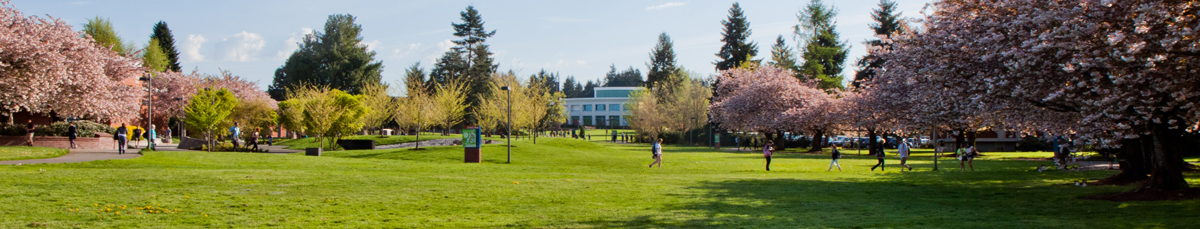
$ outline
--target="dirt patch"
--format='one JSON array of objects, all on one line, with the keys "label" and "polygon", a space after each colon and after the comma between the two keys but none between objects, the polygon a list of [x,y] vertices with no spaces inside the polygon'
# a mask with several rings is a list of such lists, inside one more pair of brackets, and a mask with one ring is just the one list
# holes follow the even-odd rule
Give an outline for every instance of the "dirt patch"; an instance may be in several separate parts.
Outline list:
[{"label": "dirt patch", "polygon": [[1130,192],[1114,193],[1090,196],[1080,197],[1083,199],[1102,200],[1118,202],[1135,201],[1174,201],[1196,199],[1200,199],[1200,188],[1190,188],[1182,190],[1168,191],[1153,189],[1138,189]]}]

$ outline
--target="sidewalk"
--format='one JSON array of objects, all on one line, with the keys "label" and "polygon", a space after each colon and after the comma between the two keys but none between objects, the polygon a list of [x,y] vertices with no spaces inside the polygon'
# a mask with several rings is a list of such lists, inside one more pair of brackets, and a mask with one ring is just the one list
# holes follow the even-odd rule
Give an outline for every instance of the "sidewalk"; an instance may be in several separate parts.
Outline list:
[{"label": "sidewalk", "polygon": [[0,161],[0,165],[27,164],[54,163],[71,163],[92,161],[101,160],[124,159],[128,159],[140,157],[142,155],[138,153],[139,149],[127,149],[125,154],[118,154],[118,149],[73,149],[66,155],[54,158],[38,159],[24,160],[4,161]]}]

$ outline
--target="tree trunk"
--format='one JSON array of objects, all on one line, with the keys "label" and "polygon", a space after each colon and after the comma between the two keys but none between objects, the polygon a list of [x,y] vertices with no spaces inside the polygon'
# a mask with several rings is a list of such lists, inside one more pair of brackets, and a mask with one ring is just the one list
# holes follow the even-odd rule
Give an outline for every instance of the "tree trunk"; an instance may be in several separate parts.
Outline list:
[{"label": "tree trunk", "polygon": [[1182,164],[1178,162],[1182,160],[1181,153],[1181,142],[1184,131],[1179,128],[1170,129],[1169,124],[1155,124],[1152,133],[1152,137],[1154,145],[1152,153],[1152,167],[1150,180],[1147,185],[1151,188],[1162,190],[1179,190],[1188,188],[1188,185],[1182,174]]},{"label": "tree trunk", "polygon": [[419,141],[420,132],[420,128],[416,129],[416,138],[414,149],[419,149],[419,145],[420,139]]},{"label": "tree trunk", "polygon": [[1149,172],[1144,159],[1143,140],[1150,139],[1147,135],[1137,139],[1125,139],[1121,141],[1121,146],[1118,150],[1120,151],[1119,158],[1124,160],[1119,162],[1121,171],[1117,174],[1107,178],[1102,179],[1110,183],[1124,183],[1143,180],[1147,179]]},{"label": "tree trunk", "polygon": [[971,130],[965,133],[968,141],[969,146],[973,147],[976,146],[977,132],[976,130]]},{"label": "tree trunk", "polygon": [[876,129],[874,128],[869,128],[867,129],[868,135],[868,155],[874,155],[879,147],[879,146],[877,138],[878,134]]},{"label": "tree trunk", "polygon": [[955,153],[957,153],[957,149],[959,148],[963,148],[966,144],[965,137],[966,139],[966,135],[965,129],[959,129],[956,131],[955,140]]},{"label": "tree trunk", "polygon": [[825,132],[824,130],[818,130],[814,132],[812,146],[809,151],[810,152],[815,152],[822,151],[825,142],[824,138]]},{"label": "tree trunk", "polygon": [[781,151],[786,149],[786,142],[787,140],[782,130],[777,130],[776,132],[775,139],[776,149]]}]

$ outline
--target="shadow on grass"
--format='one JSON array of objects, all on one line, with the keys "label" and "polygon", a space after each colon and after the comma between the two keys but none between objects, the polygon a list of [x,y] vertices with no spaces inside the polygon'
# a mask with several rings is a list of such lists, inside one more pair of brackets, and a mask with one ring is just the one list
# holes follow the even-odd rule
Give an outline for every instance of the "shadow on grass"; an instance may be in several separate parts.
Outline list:
[{"label": "shadow on grass", "polygon": [[1000,182],[979,182],[972,176],[934,176],[913,173],[893,176],[879,180],[857,180],[835,181],[789,179],[753,179],[705,182],[687,188],[677,198],[694,201],[667,205],[658,210],[659,214],[631,216],[621,220],[595,220],[575,223],[606,227],[630,228],[691,227],[734,227],[757,228],[783,227],[858,228],[899,227],[978,228],[1026,228],[1041,227],[1064,228],[1089,227],[1187,227],[1193,224],[1182,219],[1199,210],[1198,201],[1182,202],[1161,202],[1129,205],[1102,201],[1080,200],[1077,196],[1101,192],[1119,191],[1118,187],[1087,189],[1062,185],[1035,185],[1020,181]]}]

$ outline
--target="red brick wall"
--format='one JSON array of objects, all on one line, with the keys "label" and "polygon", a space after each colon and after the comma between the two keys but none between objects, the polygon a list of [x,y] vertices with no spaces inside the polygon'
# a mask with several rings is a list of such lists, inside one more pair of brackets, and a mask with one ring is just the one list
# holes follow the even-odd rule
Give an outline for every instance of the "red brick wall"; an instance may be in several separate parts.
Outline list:
[{"label": "red brick wall", "polygon": [[[100,137],[98,138],[77,138],[75,141],[78,149],[116,149],[112,139],[112,137]],[[71,146],[68,137],[46,136],[34,136],[34,146],[43,147],[49,147],[67,149]],[[27,140],[28,140],[27,136],[0,136],[0,145],[7,146],[26,146]]]}]

